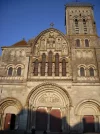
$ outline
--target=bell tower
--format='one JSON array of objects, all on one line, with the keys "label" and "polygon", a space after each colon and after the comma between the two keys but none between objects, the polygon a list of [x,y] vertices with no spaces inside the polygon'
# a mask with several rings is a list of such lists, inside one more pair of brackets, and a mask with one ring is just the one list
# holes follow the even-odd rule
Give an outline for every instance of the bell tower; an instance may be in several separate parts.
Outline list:
[{"label": "bell tower", "polygon": [[65,9],[65,21],[66,31],[68,35],[75,35],[79,34],[80,35],[84,35],[88,34],[93,35],[97,34],[96,31],[96,26],[94,18],[93,9],[93,5],[92,5],[88,3],[82,3],[76,2],[74,3],[75,2],[66,4]]}]

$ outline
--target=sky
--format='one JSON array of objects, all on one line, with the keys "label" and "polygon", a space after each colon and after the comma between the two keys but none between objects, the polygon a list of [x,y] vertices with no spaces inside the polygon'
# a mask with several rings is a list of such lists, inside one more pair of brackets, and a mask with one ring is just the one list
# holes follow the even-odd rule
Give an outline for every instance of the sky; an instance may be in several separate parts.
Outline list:
[{"label": "sky", "polygon": [[[23,38],[27,41],[32,38],[35,37],[44,30],[50,28],[50,23],[52,22],[54,23],[54,27],[64,33],[66,33],[64,22],[65,14],[65,5],[69,2],[75,2],[75,0],[0,0],[0,47],[3,46],[9,46],[23,39]],[[86,2],[90,3],[94,5],[94,15],[97,27],[97,32],[100,37],[100,0],[79,0],[79,2]],[[1,50],[0,53],[1,55]]]}]

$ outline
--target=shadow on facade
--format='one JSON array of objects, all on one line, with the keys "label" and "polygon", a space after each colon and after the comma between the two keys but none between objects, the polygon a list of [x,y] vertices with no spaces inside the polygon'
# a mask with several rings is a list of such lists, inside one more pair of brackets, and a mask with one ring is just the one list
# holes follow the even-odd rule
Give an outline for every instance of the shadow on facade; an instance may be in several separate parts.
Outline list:
[{"label": "shadow on facade", "polygon": [[31,133],[32,126],[33,127],[34,127],[36,131],[36,134],[41,133],[43,133],[43,131],[47,131],[47,133],[55,133],[55,132],[60,134],[61,133],[65,134],[64,133],[68,134],[68,133],[72,134],[72,133],[76,134],[85,133],[98,133],[100,134],[100,125],[99,123],[95,123],[94,119],[92,115],[88,116],[85,115],[81,122],[72,126],[69,125],[70,119],[66,116],[62,116],[62,114],[59,109],[52,109],[54,110],[49,109],[49,115],[47,111],[42,108],[43,109],[38,109],[37,111],[25,110],[25,109],[21,111],[18,115],[15,115],[10,113],[6,114],[5,120],[3,124],[2,119],[1,120],[2,131],[0,131],[0,134],[26,134]]}]

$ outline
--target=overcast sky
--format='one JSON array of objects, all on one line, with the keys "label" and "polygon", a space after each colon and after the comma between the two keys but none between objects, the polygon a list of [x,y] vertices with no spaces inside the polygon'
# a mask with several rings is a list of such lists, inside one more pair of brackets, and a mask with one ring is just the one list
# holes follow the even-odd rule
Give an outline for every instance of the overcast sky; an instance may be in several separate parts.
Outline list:
[{"label": "overcast sky", "polygon": [[[50,27],[50,23],[52,22],[55,24],[54,27],[64,33],[66,33],[64,24],[64,20],[65,10],[64,5],[69,2],[75,2],[75,0],[0,0],[0,46],[8,46],[13,44],[23,39],[24,37],[27,42],[30,38],[36,37],[40,32]],[[90,3],[94,5],[94,14],[97,27],[98,34],[100,37],[100,0],[78,0],[81,2],[86,2]]]}]

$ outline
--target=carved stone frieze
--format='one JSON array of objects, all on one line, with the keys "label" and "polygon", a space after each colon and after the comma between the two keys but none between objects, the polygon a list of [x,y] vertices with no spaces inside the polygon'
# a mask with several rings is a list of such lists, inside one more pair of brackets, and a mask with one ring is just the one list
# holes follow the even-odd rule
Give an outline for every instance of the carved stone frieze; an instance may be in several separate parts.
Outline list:
[{"label": "carved stone frieze", "polygon": [[61,36],[63,35],[57,32],[58,31],[50,30],[52,31],[48,31],[42,35],[41,35],[40,39],[39,37],[38,39],[35,43],[35,45],[33,45],[33,50],[34,56],[39,56],[41,52],[47,51],[46,52],[50,50],[57,51],[58,53],[58,51],[62,52],[62,55],[67,56],[68,56],[69,50],[68,43],[64,36]]},{"label": "carved stone frieze", "polygon": [[48,92],[44,94],[39,98],[38,102],[39,100],[39,103],[60,103],[60,99],[57,97],[57,95],[51,92]]}]

